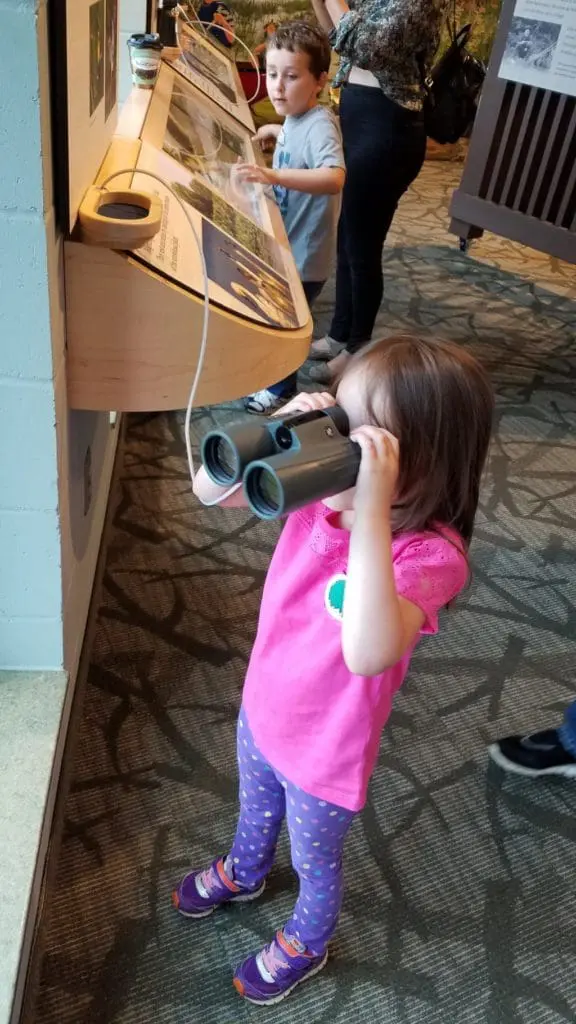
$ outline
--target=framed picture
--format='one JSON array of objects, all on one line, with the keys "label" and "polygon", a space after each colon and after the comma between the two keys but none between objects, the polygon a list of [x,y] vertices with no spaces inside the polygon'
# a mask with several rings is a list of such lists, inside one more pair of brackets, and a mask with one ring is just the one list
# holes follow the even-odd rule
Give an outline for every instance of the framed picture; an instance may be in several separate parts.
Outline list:
[{"label": "framed picture", "polygon": [[92,183],[101,164],[116,126],[118,78],[118,0],[53,0],[49,7],[51,77],[53,85],[53,115],[55,167],[55,198],[59,225],[66,233],[71,232],[76,221],[79,206],[87,189]]}]

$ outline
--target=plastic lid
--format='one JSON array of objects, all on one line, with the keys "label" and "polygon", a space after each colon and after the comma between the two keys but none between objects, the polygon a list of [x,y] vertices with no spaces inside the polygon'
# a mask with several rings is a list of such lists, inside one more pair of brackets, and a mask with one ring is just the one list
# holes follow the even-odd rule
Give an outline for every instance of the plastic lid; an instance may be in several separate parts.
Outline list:
[{"label": "plastic lid", "polygon": [[128,40],[128,45],[137,48],[148,48],[160,50],[163,49],[159,34],[153,34],[135,33]]}]

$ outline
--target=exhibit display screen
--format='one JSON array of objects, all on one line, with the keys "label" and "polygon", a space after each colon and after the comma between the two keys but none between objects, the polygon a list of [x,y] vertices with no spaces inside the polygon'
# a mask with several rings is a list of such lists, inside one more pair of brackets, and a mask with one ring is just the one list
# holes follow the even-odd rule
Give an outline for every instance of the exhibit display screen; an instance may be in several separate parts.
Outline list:
[{"label": "exhibit display screen", "polygon": [[[202,296],[204,290],[201,258],[187,217],[191,218],[204,253],[211,300],[235,313],[263,324],[289,329],[306,325],[310,314],[298,283],[291,253],[275,237],[268,204],[262,186],[237,183],[233,169],[238,160],[255,161],[251,133],[165,63],[162,68],[143,128],[141,144],[132,187],[157,194],[163,203],[162,231],[134,255],[178,284]],[[169,185],[170,189],[138,172],[151,171]]]},{"label": "exhibit display screen", "polygon": [[243,92],[233,63],[202,33],[193,29],[180,19],[178,27],[178,43],[182,53],[167,62],[186,79],[206,94],[225,110],[241,121],[247,128],[252,128],[253,124],[252,114]]}]

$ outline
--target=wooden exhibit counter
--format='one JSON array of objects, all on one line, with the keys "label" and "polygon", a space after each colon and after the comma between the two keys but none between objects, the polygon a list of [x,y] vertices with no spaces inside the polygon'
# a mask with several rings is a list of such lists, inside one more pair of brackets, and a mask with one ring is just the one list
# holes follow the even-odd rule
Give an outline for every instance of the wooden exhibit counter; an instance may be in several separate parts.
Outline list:
[{"label": "wooden exhibit counter", "polygon": [[[253,162],[261,159],[253,145],[249,109],[239,97],[241,88],[235,66],[214,49],[223,66],[221,70],[212,55],[206,92],[197,87],[198,71],[190,74],[178,54],[168,53],[154,90],[135,90],[127,102],[95,182],[98,186],[114,173],[125,172],[108,184],[109,189],[132,188],[158,196],[162,203],[161,229],[149,243],[135,251],[119,251],[79,241],[79,223],[65,247],[68,395],[72,408],[99,410],[147,411],[183,408],[187,403],[199,355],[204,313],[204,277],[196,237],[202,246],[209,283],[210,312],[206,355],[195,404],[210,404],[235,399],[276,381],[298,367],[306,357],[312,330],[310,315],[274,198],[259,186],[237,183],[233,169],[238,160]],[[224,90],[219,103],[218,84]],[[238,96],[237,110],[231,96]]]}]

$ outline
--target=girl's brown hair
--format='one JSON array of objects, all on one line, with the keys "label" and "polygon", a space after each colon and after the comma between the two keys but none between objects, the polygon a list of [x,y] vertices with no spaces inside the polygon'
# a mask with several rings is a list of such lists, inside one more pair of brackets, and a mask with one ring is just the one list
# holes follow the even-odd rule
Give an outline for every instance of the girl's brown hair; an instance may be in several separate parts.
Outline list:
[{"label": "girl's brown hair", "polygon": [[478,502],[481,477],[489,446],[495,398],[488,376],[474,356],[464,348],[442,341],[399,334],[376,342],[359,352],[348,365],[345,373],[362,371],[367,397],[367,414],[371,423],[386,428],[398,438],[400,446],[398,497],[393,509],[393,532],[419,531],[446,525],[455,528],[468,546],[471,539]]}]

